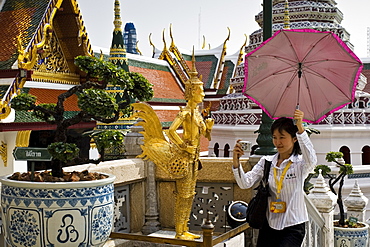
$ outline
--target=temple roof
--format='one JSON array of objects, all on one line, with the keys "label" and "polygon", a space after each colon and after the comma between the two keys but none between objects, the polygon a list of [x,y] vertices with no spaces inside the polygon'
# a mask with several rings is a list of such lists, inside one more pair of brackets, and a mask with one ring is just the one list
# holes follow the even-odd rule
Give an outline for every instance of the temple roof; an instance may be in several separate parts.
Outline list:
[{"label": "temple roof", "polygon": [[[6,0],[0,12],[0,21],[2,24],[0,27],[0,33],[3,33],[0,37],[0,69],[10,69],[17,61],[17,57],[20,50],[28,53],[30,59],[40,59],[41,53],[45,51],[47,40],[51,36],[56,36],[56,42],[61,46],[61,50],[68,66],[69,73],[74,73],[78,72],[73,62],[76,55],[88,54],[92,52],[87,36],[80,12],[76,1],[70,0],[59,1],[47,0],[34,1],[26,0],[20,0],[14,1]],[[32,57],[31,51],[35,46],[38,51],[38,58]],[[19,37],[21,44],[17,43]]]},{"label": "temple roof", "polygon": [[21,34],[24,44],[28,44],[36,31],[49,3],[48,1],[35,1],[21,0],[19,1],[5,1],[0,13],[0,33],[2,34],[0,37],[0,69],[10,69],[17,59],[17,37]]},{"label": "temple roof", "polygon": [[[23,87],[28,82],[33,82],[34,88],[26,89],[38,95],[43,103],[55,103],[56,98],[56,94],[62,92],[59,90],[55,90],[63,84],[75,85],[81,83],[80,74],[78,67],[74,65],[74,58],[79,55],[88,55],[93,53],[91,47],[78,5],[76,0],[61,0],[57,1],[53,0],[19,0],[15,1],[5,0],[0,11],[0,31],[2,34],[0,37],[0,65],[1,91],[0,89],[1,101],[0,106],[1,108],[0,119],[5,119],[10,113],[10,99],[21,92]],[[53,83],[56,85],[44,90],[51,91],[42,94],[43,90],[39,86],[35,86],[37,83],[41,84]],[[49,101],[52,97],[54,101]]]}]

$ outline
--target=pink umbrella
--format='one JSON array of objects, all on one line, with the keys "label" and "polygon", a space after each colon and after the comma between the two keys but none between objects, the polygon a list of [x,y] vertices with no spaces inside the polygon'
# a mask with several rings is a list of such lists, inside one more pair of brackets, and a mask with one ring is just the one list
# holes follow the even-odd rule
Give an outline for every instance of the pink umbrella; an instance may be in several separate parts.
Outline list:
[{"label": "pink umbrella", "polygon": [[331,113],[343,107],[353,101],[357,84],[363,65],[359,59],[338,36],[331,32],[324,32],[308,29],[299,29],[295,30],[280,30],[254,50],[245,56],[245,81],[243,91],[245,95],[259,105],[270,118],[276,119],[280,117],[292,117],[297,106],[305,113],[305,121],[312,123],[317,123]]}]

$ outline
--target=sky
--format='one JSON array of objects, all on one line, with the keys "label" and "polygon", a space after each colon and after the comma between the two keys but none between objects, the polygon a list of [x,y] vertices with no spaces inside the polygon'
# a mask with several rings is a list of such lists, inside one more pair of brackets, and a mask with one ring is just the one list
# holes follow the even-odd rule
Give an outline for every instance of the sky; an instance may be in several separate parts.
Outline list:
[{"label": "sky", "polygon": [[[139,50],[146,56],[152,56],[152,47],[149,42],[149,37],[151,33],[151,39],[156,48],[163,50],[163,41],[162,34],[164,30],[167,48],[170,44],[169,30],[171,23],[174,40],[178,48],[192,50],[193,46],[197,49],[201,49],[204,36],[207,47],[214,48],[222,44],[226,38],[230,27],[230,39],[227,43],[227,53],[230,55],[238,52],[245,40],[245,35],[249,35],[260,28],[255,21],[255,15],[262,11],[262,0],[169,0],[120,0],[122,29],[127,22],[134,23],[136,30]],[[110,48],[114,26],[114,0],[78,0],[79,5],[91,44],[95,47]],[[370,0],[336,0],[337,6],[344,15],[341,25],[350,33],[350,40],[354,47],[355,54],[360,58],[367,57],[367,29],[370,28]],[[94,49],[95,53],[99,51]]]}]

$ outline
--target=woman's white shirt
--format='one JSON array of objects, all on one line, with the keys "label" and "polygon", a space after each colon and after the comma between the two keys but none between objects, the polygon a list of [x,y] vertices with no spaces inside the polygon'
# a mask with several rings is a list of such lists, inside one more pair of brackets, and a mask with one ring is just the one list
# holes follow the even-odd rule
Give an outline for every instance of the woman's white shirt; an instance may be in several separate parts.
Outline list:
[{"label": "woman's white shirt", "polygon": [[262,180],[265,160],[271,161],[272,163],[268,179],[271,196],[268,199],[269,206],[272,201],[276,201],[276,182],[275,182],[273,169],[277,169],[277,178],[279,179],[284,169],[291,159],[292,163],[287,172],[283,181],[283,187],[279,198],[286,203],[286,213],[271,213],[268,207],[267,216],[270,227],[277,230],[281,230],[287,227],[308,221],[308,215],[305,203],[304,192],[303,188],[305,179],[313,170],[316,165],[317,161],[316,153],[314,149],[311,141],[306,132],[301,133],[296,135],[303,155],[293,155],[281,163],[279,167],[276,166],[278,159],[278,153],[271,156],[263,156],[250,172],[245,173],[241,165],[237,168],[233,169],[234,176],[239,187],[243,189],[251,188]]}]

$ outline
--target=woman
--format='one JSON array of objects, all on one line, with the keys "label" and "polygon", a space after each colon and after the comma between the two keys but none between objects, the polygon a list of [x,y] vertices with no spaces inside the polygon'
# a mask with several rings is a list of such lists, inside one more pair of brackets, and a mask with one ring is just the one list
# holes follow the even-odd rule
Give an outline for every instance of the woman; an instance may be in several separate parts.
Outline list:
[{"label": "woman", "polygon": [[304,200],[304,181],[308,174],[313,171],[317,161],[316,153],[310,140],[304,129],[302,120],[304,115],[302,111],[296,110],[294,116],[296,122],[296,126],[292,119],[285,118],[281,118],[277,120],[272,124],[271,129],[273,143],[278,152],[275,155],[262,157],[252,170],[245,174],[240,164],[239,159],[244,153],[238,140],[233,151],[233,172],[236,180],[240,188],[247,189],[260,182],[263,176],[265,159],[272,162],[268,180],[271,195],[268,200],[269,205],[267,211],[267,220],[260,231],[257,243],[257,247],[267,247],[271,246],[276,247],[301,247],[305,233],[305,222],[308,221],[308,215]]}]

